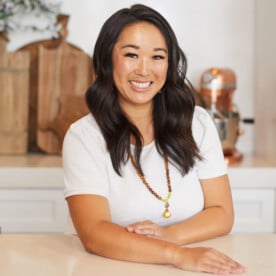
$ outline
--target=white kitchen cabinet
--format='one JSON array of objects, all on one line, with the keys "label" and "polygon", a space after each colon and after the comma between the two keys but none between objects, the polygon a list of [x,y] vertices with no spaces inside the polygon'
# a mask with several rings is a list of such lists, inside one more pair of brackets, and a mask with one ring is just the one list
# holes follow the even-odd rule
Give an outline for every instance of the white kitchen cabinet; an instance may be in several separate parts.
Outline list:
[{"label": "white kitchen cabinet", "polygon": [[60,189],[18,189],[0,189],[0,224],[3,233],[14,233],[23,232],[34,233],[53,232],[58,233],[64,231],[64,227],[67,216],[67,207],[63,195],[63,191]]},{"label": "white kitchen cabinet", "polygon": [[275,164],[261,157],[247,157],[239,164],[230,167],[228,171],[232,190],[233,200],[235,212],[235,220],[232,232],[249,233],[276,232],[276,168]]},{"label": "white kitchen cabinet", "polygon": [[[68,217],[68,211],[65,199],[63,193],[63,174],[60,157],[43,156],[39,156],[10,157],[0,158],[0,225],[2,232],[11,233],[63,233]],[[235,221],[232,233],[251,233],[272,232],[276,232],[276,164],[266,162],[263,158],[257,159],[254,157],[247,157],[239,164],[233,165],[229,167],[229,176],[232,190],[235,212]]]},{"label": "white kitchen cabinet", "polygon": [[68,210],[63,193],[63,172],[61,166],[61,158],[58,156],[32,155],[25,156],[6,156],[0,157],[0,226],[3,233],[63,233],[65,224],[68,217]]},{"label": "white kitchen cabinet", "polygon": [[234,188],[232,192],[235,212],[235,219],[234,226],[232,232],[247,233],[254,233],[275,232],[275,189],[244,189]]}]

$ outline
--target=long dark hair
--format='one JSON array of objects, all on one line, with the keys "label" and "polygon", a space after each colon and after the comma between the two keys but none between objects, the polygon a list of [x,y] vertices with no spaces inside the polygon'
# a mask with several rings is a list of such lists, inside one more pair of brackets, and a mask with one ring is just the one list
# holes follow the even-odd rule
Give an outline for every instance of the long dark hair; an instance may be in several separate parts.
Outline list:
[{"label": "long dark hair", "polygon": [[175,34],[166,19],[156,11],[149,7],[137,4],[128,9],[122,9],[114,13],[103,25],[95,45],[93,56],[93,64],[96,77],[95,81],[86,92],[86,101],[89,108],[96,120],[102,132],[106,142],[107,148],[110,154],[114,170],[121,176],[120,166],[128,160],[130,152],[130,137],[132,134],[136,141],[135,146],[134,158],[142,172],[140,161],[140,156],[143,144],[143,139],[138,129],[127,119],[119,105],[118,100],[117,92],[114,84],[112,70],[112,54],[114,46],[122,30],[128,25],[139,22],[147,22],[156,26],[162,33],[166,41],[169,56],[167,78],[165,83],[162,89],[162,93],[158,93],[153,100],[153,119],[155,143],[158,151],[162,156],[166,153],[169,157],[170,161],[178,168],[183,175],[188,172],[195,162],[195,158],[200,158],[197,146],[193,138],[191,126],[195,104],[193,93],[190,86],[185,82],[186,78],[187,63],[185,55],[179,46]]}]

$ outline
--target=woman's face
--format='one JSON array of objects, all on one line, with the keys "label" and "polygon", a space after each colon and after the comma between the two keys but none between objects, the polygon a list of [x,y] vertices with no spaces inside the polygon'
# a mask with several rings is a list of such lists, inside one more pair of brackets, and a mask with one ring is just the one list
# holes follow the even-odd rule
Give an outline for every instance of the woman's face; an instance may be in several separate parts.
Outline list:
[{"label": "woman's face", "polygon": [[161,90],[166,80],[168,65],[168,51],[165,39],[157,27],[147,22],[138,22],[124,28],[119,36],[117,41],[114,46],[112,57],[113,65],[113,76],[114,82],[119,94],[119,102],[122,109],[126,111],[139,106],[151,106],[153,97]]}]

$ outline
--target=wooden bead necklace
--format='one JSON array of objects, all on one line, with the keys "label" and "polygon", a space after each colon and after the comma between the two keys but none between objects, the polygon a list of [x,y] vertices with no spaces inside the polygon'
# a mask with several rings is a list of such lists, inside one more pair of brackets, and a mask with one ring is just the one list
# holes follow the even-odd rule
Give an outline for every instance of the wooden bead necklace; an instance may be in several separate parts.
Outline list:
[{"label": "wooden bead necklace", "polygon": [[170,218],[171,216],[171,214],[168,208],[169,208],[169,198],[170,200],[172,190],[171,185],[170,177],[169,172],[168,159],[167,155],[164,155],[164,161],[165,165],[166,177],[168,189],[168,194],[166,198],[162,198],[160,195],[155,192],[146,180],[145,177],[139,169],[134,160],[134,158],[132,154],[130,154],[130,159],[132,164],[135,169],[137,174],[147,188],[150,192],[152,194],[159,200],[165,203],[165,210],[163,213],[163,217],[166,218]]}]

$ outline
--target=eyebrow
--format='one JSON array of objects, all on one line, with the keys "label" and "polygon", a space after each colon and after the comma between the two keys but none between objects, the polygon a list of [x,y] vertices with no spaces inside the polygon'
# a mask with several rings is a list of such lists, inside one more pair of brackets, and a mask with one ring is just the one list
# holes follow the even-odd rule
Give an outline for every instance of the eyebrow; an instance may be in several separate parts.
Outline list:
[{"label": "eyebrow", "polygon": [[[139,48],[140,50],[140,47],[136,45],[132,44],[128,44],[123,46],[122,45],[121,49],[128,48],[133,48],[138,50]],[[160,47],[152,49],[155,51],[162,51],[166,53],[168,53],[168,52],[165,48],[161,48]]]}]

